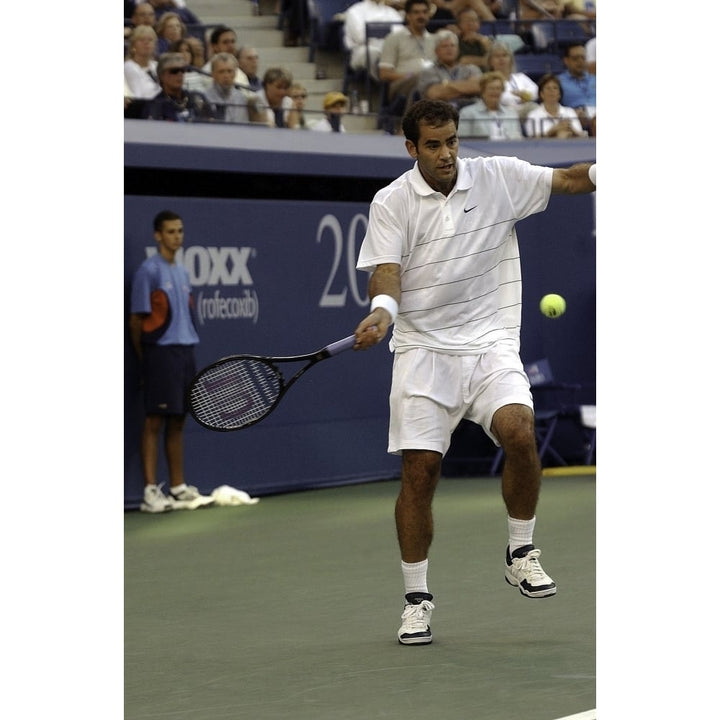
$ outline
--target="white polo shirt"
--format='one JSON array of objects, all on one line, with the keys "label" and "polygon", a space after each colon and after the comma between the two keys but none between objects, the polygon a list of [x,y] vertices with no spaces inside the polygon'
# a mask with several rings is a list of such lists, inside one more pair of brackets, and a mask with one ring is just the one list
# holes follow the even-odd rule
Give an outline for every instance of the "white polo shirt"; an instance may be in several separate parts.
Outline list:
[{"label": "white polo shirt", "polygon": [[360,250],[357,268],[371,272],[382,263],[395,263],[401,266],[401,301],[390,344],[391,351],[401,352],[418,347],[456,354],[472,354],[485,349],[497,341],[506,340],[519,345],[521,314],[521,272],[515,222],[546,208],[550,197],[553,170],[510,157],[457,159],[458,173],[456,185],[448,197],[430,188],[416,166],[376,193],[370,207],[368,227]]}]

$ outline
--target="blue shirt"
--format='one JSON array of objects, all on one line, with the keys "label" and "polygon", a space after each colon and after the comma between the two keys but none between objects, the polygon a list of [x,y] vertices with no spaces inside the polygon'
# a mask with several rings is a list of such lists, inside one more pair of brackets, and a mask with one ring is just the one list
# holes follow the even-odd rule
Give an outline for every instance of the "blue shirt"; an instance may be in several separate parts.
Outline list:
[{"label": "blue shirt", "polygon": [[586,72],[579,78],[572,75],[567,70],[557,75],[563,90],[562,105],[573,108],[584,107],[596,107],[596,76]]},{"label": "blue shirt", "polygon": [[146,315],[143,322],[142,342],[163,345],[196,345],[199,341],[193,315],[193,301],[189,276],[185,267],[177,262],[171,264],[158,253],[144,261],[134,275],[131,293],[131,313]]}]

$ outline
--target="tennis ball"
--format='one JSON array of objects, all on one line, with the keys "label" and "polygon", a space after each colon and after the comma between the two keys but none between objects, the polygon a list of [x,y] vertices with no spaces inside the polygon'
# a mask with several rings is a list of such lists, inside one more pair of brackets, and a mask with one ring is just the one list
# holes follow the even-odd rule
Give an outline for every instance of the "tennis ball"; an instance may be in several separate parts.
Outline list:
[{"label": "tennis ball", "polygon": [[557,294],[547,294],[541,298],[540,307],[541,312],[546,316],[552,318],[558,317],[564,313],[566,309],[566,302],[564,298]]}]

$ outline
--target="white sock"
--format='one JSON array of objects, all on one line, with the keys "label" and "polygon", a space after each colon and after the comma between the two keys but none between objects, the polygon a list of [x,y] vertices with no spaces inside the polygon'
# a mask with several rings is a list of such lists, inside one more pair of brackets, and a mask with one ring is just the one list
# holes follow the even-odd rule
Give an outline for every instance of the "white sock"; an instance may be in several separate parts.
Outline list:
[{"label": "white sock", "polygon": [[171,490],[174,494],[176,494],[186,489],[186,487],[187,487],[185,483],[181,483],[181,484],[172,487]]},{"label": "white sock", "polygon": [[517,549],[533,542],[533,535],[536,518],[534,517],[530,520],[519,520],[508,516],[509,544],[510,555]]},{"label": "white sock", "polygon": [[428,593],[427,582],[428,558],[422,561],[415,563],[406,563],[401,560],[401,566],[404,580],[405,590],[405,594],[416,592],[421,592]]}]

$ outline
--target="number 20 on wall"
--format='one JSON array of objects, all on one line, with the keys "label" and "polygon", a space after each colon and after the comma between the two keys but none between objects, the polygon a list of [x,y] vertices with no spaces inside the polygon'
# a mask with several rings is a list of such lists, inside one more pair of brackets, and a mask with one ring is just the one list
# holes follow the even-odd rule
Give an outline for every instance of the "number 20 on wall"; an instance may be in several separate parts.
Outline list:
[{"label": "number 20 on wall", "polygon": [[[321,243],[328,234],[333,240],[333,258],[329,274],[319,302],[319,307],[345,307],[348,289],[354,302],[361,307],[366,306],[368,302],[367,292],[361,294],[358,288],[356,265],[356,247],[358,239],[363,239],[367,225],[367,217],[362,214],[356,214],[351,220],[347,235],[346,241],[340,223],[334,215],[328,214],[323,217],[318,226],[316,236],[316,242]],[[343,271],[348,281],[343,283]],[[344,272],[342,267],[344,257]],[[336,289],[342,286],[342,290]],[[334,293],[331,288],[335,289]]]}]

